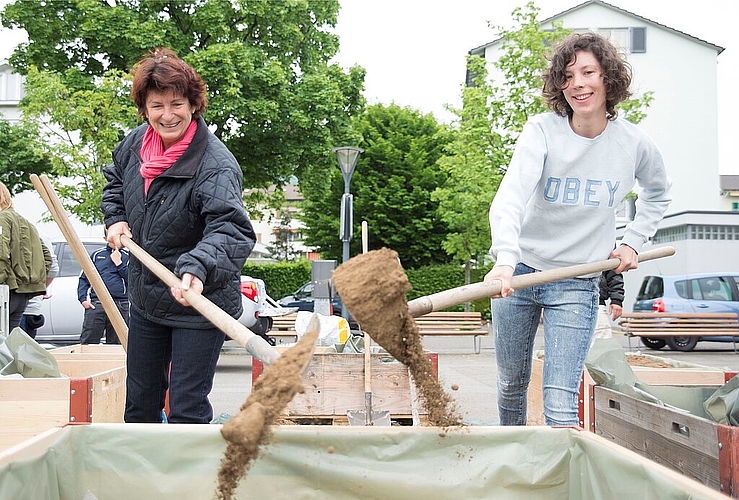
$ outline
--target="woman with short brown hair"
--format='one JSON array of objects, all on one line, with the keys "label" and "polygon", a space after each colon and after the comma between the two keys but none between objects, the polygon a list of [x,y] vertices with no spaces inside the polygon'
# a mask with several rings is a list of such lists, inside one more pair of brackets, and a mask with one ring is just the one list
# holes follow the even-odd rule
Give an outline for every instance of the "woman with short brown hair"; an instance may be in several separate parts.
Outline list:
[{"label": "woman with short brown hair", "polygon": [[[182,287],[201,293],[234,318],[241,315],[240,272],[257,239],[242,203],[242,171],[237,161],[222,142],[210,131],[202,117],[207,105],[206,88],[200,76],[170,49],[155,49],[133,67],[132,99],[146,123],[128,134],[113,152],[113,163],[103,171],[108,181],[104,189],[101,206],[108,231],[107,239],[116,249],[121,247],[120,235],[126,234],[182,280]],[[136,259],[131,257],[128,276],[130,308],[125,422],[160,422],[166,394],[169,389],[169,423],[208,423],[214,414],[208,396],[212,388],[216,365],[225,336],[188,304],[180,288],[170,289]]]}]

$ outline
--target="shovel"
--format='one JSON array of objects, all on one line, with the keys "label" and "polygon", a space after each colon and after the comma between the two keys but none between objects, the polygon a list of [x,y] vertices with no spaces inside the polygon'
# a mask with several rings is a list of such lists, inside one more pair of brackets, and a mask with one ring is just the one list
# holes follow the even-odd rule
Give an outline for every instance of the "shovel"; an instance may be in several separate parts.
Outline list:
[{"label": "shovel", "polygon": [[[410,315],[415,318],[436,311],[468,302],[500,294],[501,285],[499,280],[492,283],[480,282],[458,287],[410,300],[407,304]],[[614,269],[620,264],[620,260],[616,258],[610,259],[522,275],[512,276],[511,285],[513,289],[520,289],[584,275],[590,275]],[[639,263],[674,255],[676,249],[671,246],[663,247],[642,252],[638,256]]]},{"label": "shovel", "polygon": [[111,295],[74,228],[62,204],[48,178],[44,175],[31,174],[30,179],[38,193],[42,198],[69,245],[73,253],[99,299],[112,325],[123,348],[127,351],[128,329],[125,321],[113,300]]},{"label": "shovel", "polygon": [[379,411],[373,409],[373,398],[371,376],[371,339],[365,331],[364,342],[364,368],[365,410],[348,410],[347,414],[350,426],[391,426],[390,414],[389,410],[383,410]]},{"label": "shovel", "polygon": [[[349,424],[353,426],[369,426],[373,425],[386,426],[391,426],[390,416],[388,410],[380,411],[373,410],[373,400],[371,375],[371,339],[368,333],[364,331],[364,377],[365,399],[365,410],[348,410],[347,415],[349,420]],[[362,221],[361,227],[362,233],[362,244],[363,254],[368,252],[367,221]]]},{"label": "shovel", "polygon": [[[184,296],[193,308],[199,312],[220,330],[243,347],[253,356],[267,366],[280,357],[280,353],[276,350],[264,339],[254,333],[204,296],[191,290],[182,290]],[[171,287],[181,287],[181,281],[178,277],[153,257],[126,235],[121,235],[121,241],[135,257],[166,284]]]},{"label": "shovel", "polygon": [[[333,273],[333,281],[344,303],[365,330],[391,355],[409,367],[422,400],[426,402],[430,423],[440,427],[459,425],[461,419],[456,413],[453,399],[445,392],[434,376],[421,342],[421,337],[413,318],[468,301],[496,296],[501,290],[500,280],[490,283],[477,283],[443,291],[407,302],[406,293],[411,287],[399,261],[397,252],[385,248],[357,256],[340,265]],[[515,289],[596,273],[619,267],[620,259],[612,259],[512,277],[511,285]],[[672,255],[676,251],[671,246],[644,252],[639,255],[639,262]]]}]

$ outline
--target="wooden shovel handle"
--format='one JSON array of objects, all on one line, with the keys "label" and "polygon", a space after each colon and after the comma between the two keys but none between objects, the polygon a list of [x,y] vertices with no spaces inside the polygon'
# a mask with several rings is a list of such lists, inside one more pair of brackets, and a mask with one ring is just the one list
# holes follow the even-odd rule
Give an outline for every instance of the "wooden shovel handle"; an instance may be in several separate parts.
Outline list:
[{"label": "wooden shovel handle", "polygon": [[128,327],[98,271],[70,221],[62,204],[48,178],[44,175],[31,174],[30,179],[39,194],[47,206],[50,212],[60,229],[101,303],[124,349],[127,350],[128,332]]},{"label": "wooden shovel handle", "polygon": [[[411,316],[418,317],[423,315],[467,302],[494,296],[500,293],[501,285],[500,280],[492,283],[480,282],[459,287],[417,298],[408,302],[408,306]],[[580,276],[593,274],[614,269],[620,264],[620,260],[616,258],[571,266],[523,275],[514,276],[511,281],[512,288],[519,289]],[[643,252],[637,256],[640,263],[655,259],[674,255],[675,249],[671,246],[663,247]]]},{"label": "wooden shovel handle", "polygon": [[[261,337],[254,333],[216,305],[206,297],[192,290],[182,290],[184,296],[193,308],[199,312],[215,326],[229,337],[245,348],[256,358],[266,365],[270,364],[281,355]],[[181,280],[172,272],[126,235],[121,235],[121,241],[137,259],[167,285],[171,287],[181,287]]]}]

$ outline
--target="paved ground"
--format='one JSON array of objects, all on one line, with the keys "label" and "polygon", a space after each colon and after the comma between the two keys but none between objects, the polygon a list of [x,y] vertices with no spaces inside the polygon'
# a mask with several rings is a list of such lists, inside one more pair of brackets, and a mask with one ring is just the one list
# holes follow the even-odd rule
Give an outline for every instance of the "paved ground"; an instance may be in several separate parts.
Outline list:
[{"label": "paved ground", "polygon": [[[496,380],[495,357],[492,336],[482,338],[481,354],[474,354],[472,337],[425,337],[424,348],[439,354],[439,377],[447,392],[455,397],[465,421],[473,425],[496,425],[498,421],[496,405]],[[211,399],[216,417],[222,413],[233,415],[238,412],[240,406],[246,399],[251,389],[251,356],[230,340],[225,346],[218,367]],[[739,371],[739,354],[735,354],[732,343],[700,342],[695,350],[687,353],[667,350],[655,351],[645,349],[641,352],[684,362]],[[625,349],[629,350],[628,340],[621,334],[615,333]],[[641,350],[641,345],[637,340],[631,340],[632,351]],[[537,348],[542,348],[541,339],[537,337]],[[460,386],[456,392],[451,390],[452,385]]]}]

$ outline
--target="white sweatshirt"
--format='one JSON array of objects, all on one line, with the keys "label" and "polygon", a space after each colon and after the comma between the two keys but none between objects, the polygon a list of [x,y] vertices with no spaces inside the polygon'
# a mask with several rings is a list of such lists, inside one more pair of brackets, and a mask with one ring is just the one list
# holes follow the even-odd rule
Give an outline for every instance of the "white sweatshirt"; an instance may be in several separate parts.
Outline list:
[{"label": "white sweatshirt", "polygon": [[570,127],[568,117],[549,112],[531,117],[519,137],[511,162],[490,208],[492,239],[491,253],[497,264],[513,266],[520,262],[539,270],[545,270],[607,259],[615,244],[615,210],[637,181],[642,190],[638,194],[636,218],[627,225],[622,242],[639,252],[646,241],[653,235],[671,200],[670,191],[671,184],[661,154],[653,143],[640,128],[623,119],[608,122],[606,128],[598,137],[591,139],[577,135]]}]

